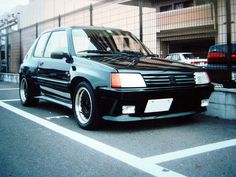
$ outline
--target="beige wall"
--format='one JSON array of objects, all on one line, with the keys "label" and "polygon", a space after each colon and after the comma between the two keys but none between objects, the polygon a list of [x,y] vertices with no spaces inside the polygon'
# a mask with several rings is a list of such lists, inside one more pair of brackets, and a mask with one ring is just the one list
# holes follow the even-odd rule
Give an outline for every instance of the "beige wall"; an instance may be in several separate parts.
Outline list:
[{"label": "beige wall", "polygon": [[17,73],[19,68],[20,60],[20,44],[19,37],[20,39],[20,34],[19,32],[15,32],[10,35],[9,36],[9,44],[11,45],[11,49],[9,55],[10,53],[10,62],[11,60],[9,67],[9,71],[13,73]]},{"label": "beige wall", "polygon": [[[173,3],[171,0],[161,1],[155,1],[160,3],[152,7],[143,7],[143,41],[154,53],[161,54],[161,45],[160,40],[155,37],[157,33],[162,30],[174,29],[186,27],[213,24],[211,9],[210,5],[196,6],[189,8],[159,13],[158,12],[158,6]],[[25,6],[18,7],[14,10],[20,13],[20,27],[23,28],[48,19],[62,15],[61,20],[61,26],[82,25],[89,25],[90,21],[89,6],[90,0],[31,0],[29,4]],[[119,28],[130,31],[138,37],[139,37],[139,6],[130,6],[111,1],[106,1],[109,2],[100,6],[95,6],[93,10],[93,24],[99,26],[103,26]],[[224,4],[224,0],[218,0],[218,33],[216,41],[218,43],[225,43],[226,41],[225,9]],[[34,41],[36,36],[35,26],[22,30],[22,54],[25,55]],[[232,22],[232,38],[233,42],[236,42],[236,0],[232,0]],[[50,28],[58,27],[58,21],[56,18],[55,20],[42,23],[39,24],[38,31],[40,33]],[[63,14],[74,11],[86,7],[86,9],[82,11],[63,16]],[[98,3],[99,1],[92,0],[94,4]],[[173,1],[178,3],[179,0]]]},{"label": "beige wall", "polygon": [[16,12],[20,12],[20,27],[23,28],[27,26],[29,26],[36,23],[37,22],[43,21],[69,12],[88,6],[90,2],[89,0],[31,0],[28,5],[18,7],[13,10]]},{"label": "beige wall", "polygon": [[157,13],[157,24],[158,30],[165,30],[182,28],[189,27],[201,26],[205,25],[209,25],[214,23],[214,19],[211,10],[211,5],[209,4],[205,4],[207,5],[195,6],[188,8],[181,9],[170,11],[165,12]]}]

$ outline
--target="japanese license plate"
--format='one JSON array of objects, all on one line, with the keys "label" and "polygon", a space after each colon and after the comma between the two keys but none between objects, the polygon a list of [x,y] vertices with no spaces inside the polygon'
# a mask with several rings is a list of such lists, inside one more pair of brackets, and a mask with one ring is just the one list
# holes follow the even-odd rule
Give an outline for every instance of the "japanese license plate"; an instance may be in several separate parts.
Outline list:
[{"label": "japanese license plate", "polygon": [[166,98],[164,99],[154,99],[148,100],[146,107],[144,112],[147,113],[158,112],[169,111],[170,108],[173,101],[173,98]]}]

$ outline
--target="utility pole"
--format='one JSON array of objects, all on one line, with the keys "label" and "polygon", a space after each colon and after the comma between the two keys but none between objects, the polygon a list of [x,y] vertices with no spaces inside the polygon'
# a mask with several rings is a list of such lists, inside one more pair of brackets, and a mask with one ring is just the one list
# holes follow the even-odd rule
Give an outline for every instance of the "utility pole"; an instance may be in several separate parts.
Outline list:
[{"label": "utility pole", "polygon": [[226,14],[226,23],[227,27],[226,25],[227,33],[227,79],[228,77],[227,85],[231,85],[232,81],[232,61],[231,57],[232,51],[232,45],[231,36],[232,38],[231,29],[231,22],[232,24],[231,19],[231,0],[225,0],[225,4],[226,8],[225,6]]},{"label": "utility pole", "polygon": [[93,6],[91,0],[90,3],[89,9],[90,13],[90,26],[93,26]]},{"label": "utility pole", "polygon": [[139,32],[140,41],[144,42],[143,41],[143,0],[138,0],[139,4],[139,31],[140,33]]}]

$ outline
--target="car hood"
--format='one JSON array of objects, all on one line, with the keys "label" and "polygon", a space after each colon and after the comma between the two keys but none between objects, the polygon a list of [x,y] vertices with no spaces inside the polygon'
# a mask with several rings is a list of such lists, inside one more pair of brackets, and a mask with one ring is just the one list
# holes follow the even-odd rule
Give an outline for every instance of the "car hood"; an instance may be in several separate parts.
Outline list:
[{"label": "car hood", "polygon": [[165,70],[184,71],[190,71],[201,70],[201,68],[185,63],[177,62],[165,59],[155,58],[157,57],[133,56],[119,56],[113,55],[115,56],[93,56],[89,57],[89,59],[112,67],[118,70],[123,69],[142,70]]}]

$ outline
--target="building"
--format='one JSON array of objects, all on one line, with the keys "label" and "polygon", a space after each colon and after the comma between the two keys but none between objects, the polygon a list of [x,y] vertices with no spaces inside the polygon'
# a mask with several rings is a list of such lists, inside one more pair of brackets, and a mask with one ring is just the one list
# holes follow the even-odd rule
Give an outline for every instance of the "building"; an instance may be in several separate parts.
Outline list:
[{"label": "building", "polygon": [[[7,28],[0,24],[1,54],[5,56],[0,58],[7,60],[8,72],[18,72],[18,68],[29,48],[40,33],[50,28],[61,26],[89,25],[104,26],[119,28],[130,31],[141,39],[153,52],[159,54],[162,58],[171,52],[193,52],[197,57],[206,58],[209,46],[218,43],[226,43],[226,17],[225,6],[226,0],[115,0],[111,1],[105,0],[38,0],[30,0],[29,4],[25,6],[18,6],[11,13],[16,14],[17,23],[11,27]],[[235,22],[236,14],[236,0],[231,0],[231,19]],[[236,22],[232,24],[232,41],[235,42],[236,38],[235,34],[236,28]]]}]

